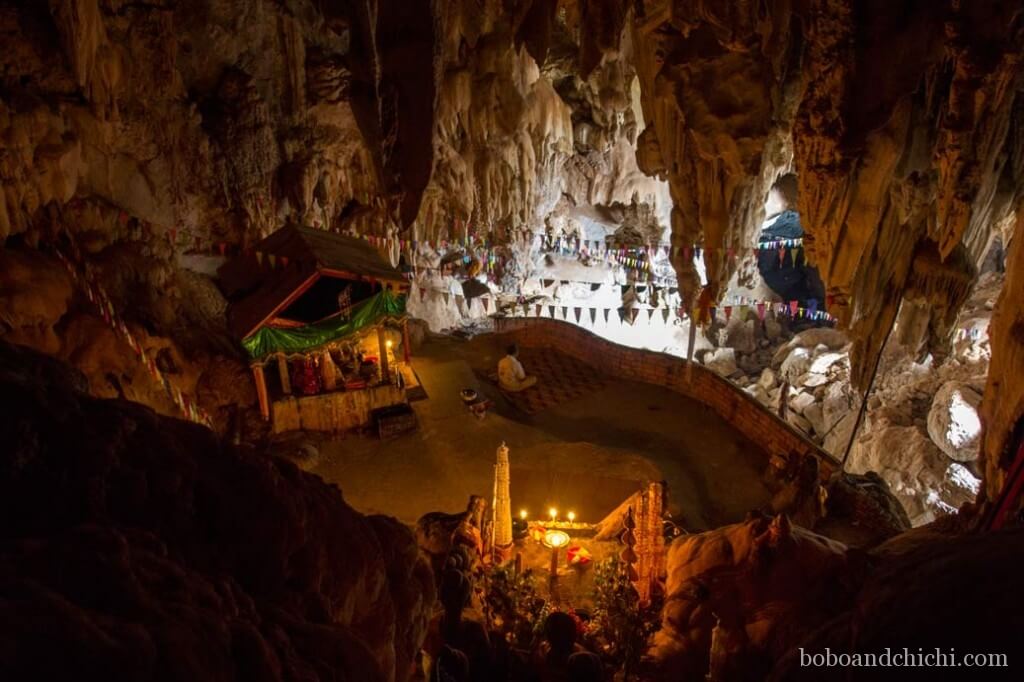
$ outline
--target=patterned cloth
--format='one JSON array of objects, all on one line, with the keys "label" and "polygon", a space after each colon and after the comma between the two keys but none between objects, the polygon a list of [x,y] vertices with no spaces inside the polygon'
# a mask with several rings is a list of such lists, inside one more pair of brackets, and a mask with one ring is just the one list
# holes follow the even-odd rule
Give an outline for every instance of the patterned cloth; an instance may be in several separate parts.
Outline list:
[{"label": "patterned cloth", "polygon": [[603,389],[607,383],[607,378],[594,368],[573,357],[552,350],[522,349],[519,354],[519,358],[525,369],[527,374],[536,376],[538,380],[535,386],[516,393],[502,391],[504,395],[516,408],[531,415],[554,406],[580,397],[585,394]]}]

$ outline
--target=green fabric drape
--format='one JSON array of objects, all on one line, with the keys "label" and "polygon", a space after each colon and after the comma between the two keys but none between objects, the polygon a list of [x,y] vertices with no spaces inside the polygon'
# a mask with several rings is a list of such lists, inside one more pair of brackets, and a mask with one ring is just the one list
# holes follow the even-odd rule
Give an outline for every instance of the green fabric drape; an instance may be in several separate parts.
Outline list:
[{"label": "green fabric drape", "polygon": [[301,327],[289,329],[264,327],[242,341],[242,345],[252,360],[261,360],[269,355],[282,352],[288,354],[305,353],[331,342],[351,335],[373,325],[386,318],[402,318],[405,313],[405,301],[403,297],[394,295],[390,290],[384,290],[354,306],[348,319],[337,317]]}]

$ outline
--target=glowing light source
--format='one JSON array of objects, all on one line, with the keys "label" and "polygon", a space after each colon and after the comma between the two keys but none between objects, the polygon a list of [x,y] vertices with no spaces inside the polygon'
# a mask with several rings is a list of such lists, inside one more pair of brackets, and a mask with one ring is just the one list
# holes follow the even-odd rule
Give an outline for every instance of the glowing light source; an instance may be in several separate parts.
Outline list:
[{"label": "glowing light source", "polygon": [[569,511],[567,515],[569,522],[573,522],[575,520],[576,516],[574,512],[573,511]]},{"label": "glowing light source", "polygon": [[393,346],[393,341],[389,339],[390,340],[387,340],[385,344],[388,349],[392,348]]},{"label": "glowing light source", "polygon": [[553,521],[557,518],[558,512],[557,508],[551,507],[553,508],[549,508],[548,512],[551,519]]},{"label": "glowing light source", "polygon": [[527,518],[527,510],[523,509],[519,511],[519,514],[520,518],[525,521]]},{"label": "glowing light source", "polygon": [[570,541],[570,536],[562,530],[547,530],[544,536],[543,543],[544,545],[553,549],[557,549],[566,546]]}]

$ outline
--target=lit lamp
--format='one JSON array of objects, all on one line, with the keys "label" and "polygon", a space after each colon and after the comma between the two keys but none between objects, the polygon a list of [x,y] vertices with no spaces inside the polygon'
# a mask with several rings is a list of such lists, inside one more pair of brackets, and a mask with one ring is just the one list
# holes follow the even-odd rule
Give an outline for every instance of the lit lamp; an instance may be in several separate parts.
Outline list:
[{"label": "lit lamp", "polygon": [[568,521],[571,523],[569,524],[573,523],[576,517],[575,513],[573,511],[569,511],[567,515]]},{"label": "lit lamp", "polygon": [[553,579],[557,577],[559,550],[570,542],[570,537],[566,532],[559,530],[547,530],[543,539],[543,544],[552,549],[550,567],[551,578]]},{"label": "lit lamp", "polygon": [[558,511],[557,509],[552,507],[553,508],[549,508],[548,512],[551,520],[553,522],[557,519]]},{"label": "lit lamp", "polygon": [[518,518],[512,520],[512,524],[513,540],[519,540],[527,536],[529,525],[527,519],[528,515],[527,510],[523,509],[519,511]]}]

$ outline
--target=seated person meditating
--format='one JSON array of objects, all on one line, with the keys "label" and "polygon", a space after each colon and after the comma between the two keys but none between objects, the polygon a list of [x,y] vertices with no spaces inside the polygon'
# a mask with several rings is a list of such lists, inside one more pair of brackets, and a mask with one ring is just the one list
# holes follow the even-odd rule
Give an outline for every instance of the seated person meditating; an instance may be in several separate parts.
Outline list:
[{"label": "seated person meditating", "polygon": [[504,390],[514,392],[522,391],[536,384],[537,378],[533,376],[527,376],[517,357],[519,348],[513,344],[507,348],[507,354],[498,364],[498,377],[500,387]]}]

